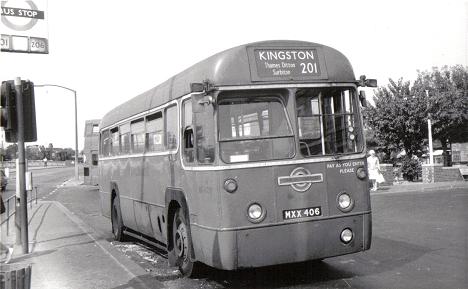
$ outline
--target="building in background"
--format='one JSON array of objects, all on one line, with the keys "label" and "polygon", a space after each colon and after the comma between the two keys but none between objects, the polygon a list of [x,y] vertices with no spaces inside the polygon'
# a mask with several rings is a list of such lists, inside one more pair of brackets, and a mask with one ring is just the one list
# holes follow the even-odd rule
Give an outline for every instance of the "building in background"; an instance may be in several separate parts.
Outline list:
[{"label": "building in background", "polygon": [[99,135],[99,127],[100,119],[95,119],[93,120],[87,120],[85,123],[85,133],[84,135],[85,139],[83,153],[84,184],[97,185],[98,175],[98,165]]}]

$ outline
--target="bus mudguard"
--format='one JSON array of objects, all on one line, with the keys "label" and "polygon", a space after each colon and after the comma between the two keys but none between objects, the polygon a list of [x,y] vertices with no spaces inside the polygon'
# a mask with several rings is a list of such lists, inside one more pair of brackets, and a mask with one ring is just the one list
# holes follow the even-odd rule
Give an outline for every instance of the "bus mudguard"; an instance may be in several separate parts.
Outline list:
[{"label": "bus mudguard", "polygon": [[120,196],[117,183],[112,181],[111,183],[110,181],[110,195],[109,204],[110,208],[108,209],[111,210],[112,208],[112,203],[115,196]]},{"label": "bus mudguard", "polygon": [[[176,266],[176,257],[174,251],[174,246],[173,241],[171,236],[173,221],[174,214],[177,206],[183,209],[184,214],[185,218],[188,222],[187,226],[190,226],[189,207],[186,200],[185,195],[181,189],[173,188],[167,188],[165,194],[165,210],[167,231],[167,241],[168,261],[171,266]],[[194,252],[193,243],[192,241],[191,252],[192,252],[191,257],[192,261],[196,260]],[[194,240],[192,239],[190,227],[189,228],[188,233],[190,240]]]}]

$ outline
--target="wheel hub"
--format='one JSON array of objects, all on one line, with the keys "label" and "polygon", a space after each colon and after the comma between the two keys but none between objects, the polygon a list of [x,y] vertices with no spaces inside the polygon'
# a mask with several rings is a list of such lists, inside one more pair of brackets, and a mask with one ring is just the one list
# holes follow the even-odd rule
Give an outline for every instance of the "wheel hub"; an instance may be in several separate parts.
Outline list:
[{"label": "wheel hub", "polygon": [[117,231],[116,216],[116,210],[114,207],[112,211],[112,217],[114,218],[111,218],[112,224],[112,228],[114,235]]},{"label": "wheel hub", "polygon": [[180,224],[177,229],[175,239],[175,245],[176,253],[179,257],[183,257],[186,255],[187,249],[187,234],[186,229],[184,224]]}]

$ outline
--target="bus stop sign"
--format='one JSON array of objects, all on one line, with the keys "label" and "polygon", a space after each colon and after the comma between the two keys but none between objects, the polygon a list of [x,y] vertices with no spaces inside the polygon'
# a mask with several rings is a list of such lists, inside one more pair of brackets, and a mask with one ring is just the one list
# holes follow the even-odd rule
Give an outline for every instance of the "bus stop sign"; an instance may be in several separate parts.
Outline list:
[{"label": "bus stop sign", "polygon": [[0,26],[1,38],[1,51],[9,52],[36,53],[48,54],[48,33],[47,20],[45,8],[47,7],[47,0],[35,0],[33,1],[1,1],[1,22]]}]

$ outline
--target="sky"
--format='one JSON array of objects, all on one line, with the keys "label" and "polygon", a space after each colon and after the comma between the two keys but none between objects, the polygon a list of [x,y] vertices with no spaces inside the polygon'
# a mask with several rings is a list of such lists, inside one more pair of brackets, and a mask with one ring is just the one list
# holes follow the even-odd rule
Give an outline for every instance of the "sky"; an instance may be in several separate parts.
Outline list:
[{"label": "sky", "polygon": [[[215,1],[207,0],[187,1],[48,0],[47,12],[48,24],[49,54],[45,55],[1,52],[0,57],[0,80],[9,80],[18,77],[31,80],[36,84],[55,84],[65,86],[77,91],[79,148],[83,148],[84,122],[89,119],[99,119],[114,107],[157,85],[190,66],[218,52],[236,46],[257,41],[282,39],[310,41],[334,47],[347,56],[353,67],[356,77],[363,74],[370,78],[376,78],[381,86],[387,84],[389,78],[414,81],[418,70],[430,70],[435,66],[463,64],[468,66],[468,0],[416,1],[337,1],[261,0]],[[75,147],[74,104],[73,93],[59,88],[35,88],[38,135],[38,144],[47,145],[51,142],[54,147]]]}]

